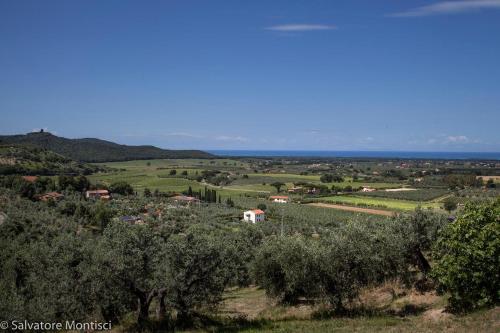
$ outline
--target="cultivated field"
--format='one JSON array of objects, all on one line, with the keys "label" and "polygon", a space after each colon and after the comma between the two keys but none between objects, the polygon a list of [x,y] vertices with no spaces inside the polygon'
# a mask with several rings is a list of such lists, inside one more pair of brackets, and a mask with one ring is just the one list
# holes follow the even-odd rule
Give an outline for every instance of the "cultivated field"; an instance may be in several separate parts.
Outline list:
[{"label": "cultivated field", "polygon": [[378,209],[365,208],[352,206],[349,206],[337,204],[316,203],[312,203],[307,205],[309,205],[309,206],[334,209],[354,212],[370,214],[385,216],[393,216],[394,212]]},{"label": "cultivated field", "polygon": [[345,196],[344,194],[343,196],[337,195],[338,196],[323,197],[316,200],[320,201],[359,206],[371,206],[380,208],[384,208],[392,210],[410,211],[415,209],[418,207],[436,209],[440,207],[440,204],[436,202],[420,202],[379,198],[368,197],[351,195]]},{"label": "cultivated field", "polygon": [[[398,183],[354,181],[351,177],[345,177],[343,182],[331,183],[322,183],[319,175],[304,175],[284,172],[280,173],[256,173],[249,163],[244,161],[228,159],[215,159],[211,160],[195,159],[167,159],[163,160],[144,160],[120,162],[100,163],[95,165],[110,168],[110,171],[93,174],[88,177],[93,183],[108,185],[117,181],[125,181],[132,185],[139,194],[147,188],[152,191],[157,190],[164,192],[184,192],[190,187],[195,191],[202,190],[206,187],[216,189],[222,197],[252,196],[250,197],[265,196],[277,193],[276,188],[271,185],[276,182],[284,183],[283,190],[294,187],[294,184],[302,182],[330,187],[348,187],[357,188],[367,186],[379,189],[397,188],[403,185]],[[226,172],[234,178],[229,185],[218,186],[197,181],[193,179],[204,170],[218,170]],[[170,175],[170,171],[176,169],[176,175]]]}]

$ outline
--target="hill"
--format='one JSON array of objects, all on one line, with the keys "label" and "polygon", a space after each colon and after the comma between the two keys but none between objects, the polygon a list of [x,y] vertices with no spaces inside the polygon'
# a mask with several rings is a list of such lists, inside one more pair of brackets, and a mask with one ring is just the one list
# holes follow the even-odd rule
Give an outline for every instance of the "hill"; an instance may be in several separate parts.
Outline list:
[{"label": "hill", "polygon": [[29,145],[50,150],[59,154],[77,161],[86,162],[104,162],[149,159],[184,158],[210,158],[215,157],[208,153],[197,150],[167,150],[152,146],[134,146],[122,145],[107,141],[93,138],[71,139],[56,136],[50,133],[43,132],[37,133],[29,133],[25,135],[20,135],[0,136],[0,144],[18,144]]},{"label": "hill", "polygon": [[81,163],[45,149],[26,145],[0,145],[0,175],[16,174],[33,175],[48,175],[71,174],[89,174],[99,170],[97,166]]}]

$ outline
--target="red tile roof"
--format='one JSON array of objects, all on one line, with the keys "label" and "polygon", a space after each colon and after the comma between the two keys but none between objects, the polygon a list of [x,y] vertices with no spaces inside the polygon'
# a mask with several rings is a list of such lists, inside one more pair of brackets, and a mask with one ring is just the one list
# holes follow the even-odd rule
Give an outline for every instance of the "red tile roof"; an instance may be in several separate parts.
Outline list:
[{"label": "red tile roof", "polygon": [[26,181],[31,182],[35,182],[38,178],[37,176],[22,176],[22,178]]},{"label": "red tile roof", "polygon": [[198,201],[200,200],[194,197],[186,196],[178,195],[180,196],[177,196],[171,197],[175,200],[180,201],[193,202]]},{"label": "red tile roof", "polygon": [[265,212],[259,209],[253,209],[252,211],[256,214],[264,214]]},{"label": "red tile roof", "polygon": [[56,200],[64,197],[64,195],[60,193],[56,192],[49,192],[47,193],[46,193],[37,197],[39,200],[43,201],[47,201],[51,199],[55,199]]},{"label": "red tile roof", "polygon": [[99,190],[90,190],[86,192],[89,194],[105,194],[105,195],[109,194],[109,191],[107,190],[101,189],[97,189]]}]

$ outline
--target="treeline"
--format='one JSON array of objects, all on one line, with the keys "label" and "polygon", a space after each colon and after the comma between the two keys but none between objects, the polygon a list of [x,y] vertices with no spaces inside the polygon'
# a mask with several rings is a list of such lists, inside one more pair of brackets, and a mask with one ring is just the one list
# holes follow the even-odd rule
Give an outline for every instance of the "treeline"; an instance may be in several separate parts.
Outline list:
[{"label": "treeline", "polygon": [[11,190],[15,193],[23,197],[33,200],[38,195],[53,191],[83,194],[85,191],[99,188],[100,189],[106,189],[115,194],[126,195],[131,195],[135,193],[133,187],[125,181],[118,181],[113,183],[108,186],[104,185],[95,185],[91,184],[87,177],[82,175],[78,176],[59,175],[57,178],[51,177],[38,177],[34,180],[28,180],[19,175],[9,175],[7,176],[0,176],[0,186]]}]

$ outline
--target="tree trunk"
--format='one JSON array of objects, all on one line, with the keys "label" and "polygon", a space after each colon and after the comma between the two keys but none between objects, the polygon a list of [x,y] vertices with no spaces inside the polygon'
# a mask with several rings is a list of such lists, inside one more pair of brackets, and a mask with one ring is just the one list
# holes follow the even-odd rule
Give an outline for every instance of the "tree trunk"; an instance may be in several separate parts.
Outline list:
[{"label": "tree trunk", "polygon": [[427,275],[431,268],[430,265],[425,257],[419,248],[417,248],[414,253],[417,264],[417,265],[424,275]]},{"label": "tree trunk", "polygon": [[138,317],[137,322],[140,327],[143,327],[145,323],[146,323],[149,317],[149,309],[152,299],[156,294],[156,291],[152,291],[149,295],[137,289],[134,290],[134,291],[138,299],[138,310],[137,308]]},{"label": "tree trunk", "polygon": [[146,298],[139,297],[138,300],[138,323],[141,328],[148,319],[149,315],[149,303]]},{"label": "tree trunk", "polygon": [[165,295],[166,297],[165,292],[159,292],[157,296],[158,302],[158,304],[156,310],[156,317],[158,321],[161,321],[165,319],[166,314]]}]

